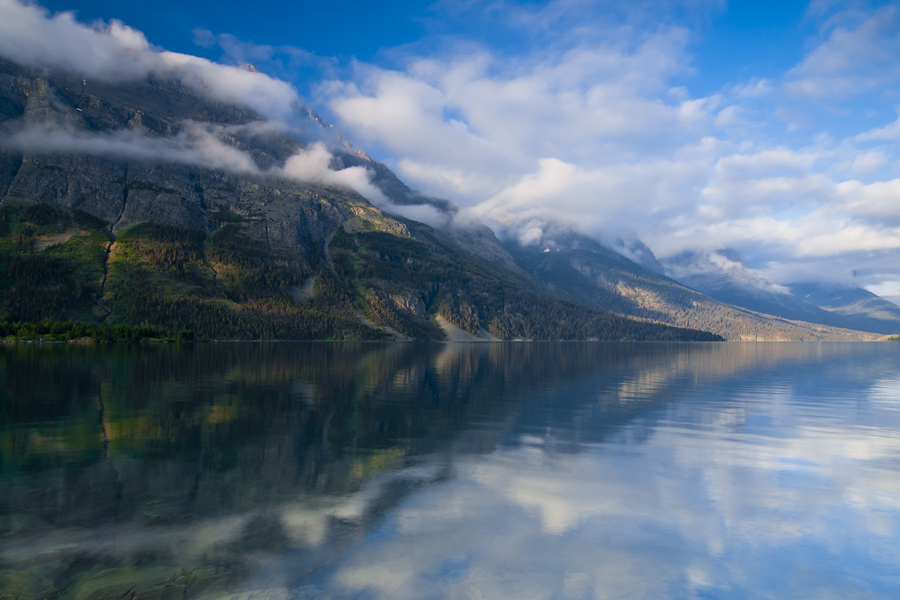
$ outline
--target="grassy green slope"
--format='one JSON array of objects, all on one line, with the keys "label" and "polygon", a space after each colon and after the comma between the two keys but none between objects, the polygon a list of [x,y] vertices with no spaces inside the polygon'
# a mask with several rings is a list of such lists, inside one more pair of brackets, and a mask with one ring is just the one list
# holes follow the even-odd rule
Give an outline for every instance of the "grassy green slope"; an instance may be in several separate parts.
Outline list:
[{"label": "grassy green slope", "polygon": [[205,231],[145,223],[120,232],[114,241],[105,231],[106,223],[61,207],[40,204],[28,206],[4,205],[0,212],[0,322],[78,321],[90,324],[149,326],[164,335],[230,339],[381,339],[385,335],[359,322],[342,288],[327,272],[318,278],[316,297],[306,302],[294,302],[289,289],[303,274],[268,255],[260,242],[240,232],[240,223],[226,223],[207,237]]},{"label": "grassy green slope", "polygon": [[208,236],[203,231],[151,224],[141,224],[120,233],[111,252],[106,298],[112,310],[109,318],[112,322],[151,323],[165,330],[188,329],[203,337],[229,339],[382,339],[383,334],[364,325],[357,319],[341,286],[324,271],[318,278],[315,297],[307,302],[295,302],[289,289],[300,282],[304,274],[289,264],[269,255],[261,242],[243,233],[237,223],[227,223]]},{"label": "grassy green slope", "polygon": [[6,205],[0,208],[0,257],[0,321],[13,321],[32,322],[63,317],[92,322],[98,318],[98,310],[94,303],[99,296],[104,278],[106,251],[110,239],[102,230],[103,223],[84,213],[62,211],[48,205],[39,204],[28,206],[16,206]]}]

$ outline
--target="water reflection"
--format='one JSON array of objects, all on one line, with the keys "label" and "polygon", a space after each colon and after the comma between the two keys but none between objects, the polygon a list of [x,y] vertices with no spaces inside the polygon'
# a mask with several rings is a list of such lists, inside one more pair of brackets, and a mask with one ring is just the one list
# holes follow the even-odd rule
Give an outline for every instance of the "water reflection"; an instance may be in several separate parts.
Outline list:
[{"label": "water reflection", "polygon": [[109,348],[20,345],[0,347],[0,485],[0,585],[25,597],[98,598],[122,589],[138,597],[220,598],[246,591],[268,598],[489,598],[896,597],[900,591],[900,346],[878,344],[240,344]]}]

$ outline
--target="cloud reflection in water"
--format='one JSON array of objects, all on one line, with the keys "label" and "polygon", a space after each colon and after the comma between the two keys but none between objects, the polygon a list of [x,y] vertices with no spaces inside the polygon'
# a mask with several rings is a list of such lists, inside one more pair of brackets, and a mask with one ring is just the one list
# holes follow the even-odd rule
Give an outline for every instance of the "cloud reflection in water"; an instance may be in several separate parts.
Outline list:
[{"label": "cloud reflection in water", "polygon": [[[99,568],[126,574],[189,567],[197,574],[214,568],[221,593],[254,592],[269,598],[896,598],[900,591],[900,344],[612,344],[236,344],[170,348],[112,348],[10,347],[1,349],[0,485],[0,570],[27,571],[38,561],[64,597]],[[186,591],[185,598],[217,597]]]},{"label": "cloud reflection in water", "polygon": [[[715,383],[664,390],[678,399],[641,415],[601,443],[583,443],[574,452],[566,439],[577,429],[556,428],[542,436],[522,432],[487,455],[465,454],[455,457],[452,477],[405,499],[355,547],[344,555],[327,584],[335,594],[392,598],[758,598],[890,598],[900,592],[900,435],[900,414],[890,412],[900,399],[895,375],[869,382],[832,372],[815,360],[779,369],[754,370]],[[571,411],[580,407],[580,400],[563,401]]]}]

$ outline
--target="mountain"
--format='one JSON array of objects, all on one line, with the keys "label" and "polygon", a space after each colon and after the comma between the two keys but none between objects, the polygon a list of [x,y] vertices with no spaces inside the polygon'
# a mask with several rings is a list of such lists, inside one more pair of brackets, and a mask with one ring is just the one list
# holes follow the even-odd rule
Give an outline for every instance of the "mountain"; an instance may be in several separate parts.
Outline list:
[{"label": "mountain", "polygon": [[845,318],[846,322],[852,322],[855,328],[862,330],[890,334],[900,333],[900,306],[862,288],[837,284],[815,283],[796,283],[789,286],[795,296],[809,303]]},{"label": "mountain", "polygon": [[900,332],[900,307],[860,288],[819,283],[793,284],[789,286],[774,284],[747,267],[739,253],[733,249],[728,248],[706,253],[694,252],[680,254],[664,261],[666,273],[674,279],[719,301],[756,312],[794,321],[802,321],[831,327],[887,334]]},{"label": "mountain", "polygon": [[[413,192],[378,162],[342,143],[322,144],[328,133],[309,111],[313,136],[289,135],[247,107],[206,97],[202,88],[159,72],[144,78],[110,83],[87,81],[73,74],[31,70],[0,60],[0,253],[0,328],[4,335],[85,333],[67,322],[85,323],[99,336],[165,335],[225,339],[423,339],[718,339],[714,334],[615,315],[557,296],[523,270],[487,227],[436,227],[400,216],[408,210],[445,224],[456,210],[450,203]],[[378,198],[394,215],[371,204],[354,187]]]},{"label": "mountain", "polygon": [[708,253],[696,252],[683,253],[665,261],[666,273],[677,281],[723,302],[758,312],[793,320],[799,320],[838,327],[847,325],[840,318],[791,294],[788,288],[768,281],[747,267],[738,252],[733,249],[727,248]]},{"label": "mountain", "polygon": [[508,248],[521,267],[560,296],[589,307],[675,326],[706,330],[729,340],[794,340],[801,341],[874,339],[879,336],[850,329],[773,315],[727,303],[690,288],[675,280],[660,274],[654,269],[655,257],[645,255],[642,261],[650,267],[638,264],[622,255],[619,248],[612,249],[590,238],[569,232],[555,235],[552,240],[542,240],[538,246],[523,247],[511,242]]},{"label": "mountain", "polygon": [[68,336],[123,337],[149,335],[234,339],[720,339],[779,340],[874,339],[874,320],[852,322],[835,310],[805,302],[785,307],[780,288],[756,295],[752,306],[732,288],[721,286],[705,295],[663,274],[675,263],[662,263],[639,240],[621,240],[612,248],[562,229],[532,248],[502,242],[482,224],[458,225],[454,204],[410,189],[385,166],[348,144],[310,109],[297,105],[290,126],[271,122],[243,104],[211,95],[196,81],[161,71],[130,80],[88,81],[72,73],[33,70],[0,59],[0,329],[0,335],[50,334],[54,327]]}]

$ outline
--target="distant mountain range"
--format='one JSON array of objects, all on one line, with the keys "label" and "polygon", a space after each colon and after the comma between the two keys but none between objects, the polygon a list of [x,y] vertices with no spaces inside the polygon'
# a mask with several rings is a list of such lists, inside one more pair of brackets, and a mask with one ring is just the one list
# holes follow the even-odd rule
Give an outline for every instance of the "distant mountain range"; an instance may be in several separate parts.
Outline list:
[{"label": "distant mountain range", "polygon": [[768,281],[747,268],[738,252],[732,248],[708,253],[687,253],[665,260],[664,266],[666,273],[688,286],[723,302],[747,309],[788,319],[842,328],[888,334],[900,332],[900,307],[862,288],[828,283],[795,283],[783,286]]},{"label": "distant mountain range", "polygon": [[733,274],[697,273],[690,256],[662,263],[636,239],[614,249],[567,231],[534,247],[502,242],[484,225],[457,222],[454,204],[411,190],[386,167],[342,141],[313,111],[303,108],[310,127],[287,134],[249,108],[206,98],[197,87],[163,75],[113,84],[83,81],[77,74],[34,71],[0,59],[0,317],[7,324],[78,322],[214,339],[541,339],[780,340],[871,339],[900,330],[900,309],[876,296],[812,286],[792,288],[793,295],[777,287],[743,286]]}]

